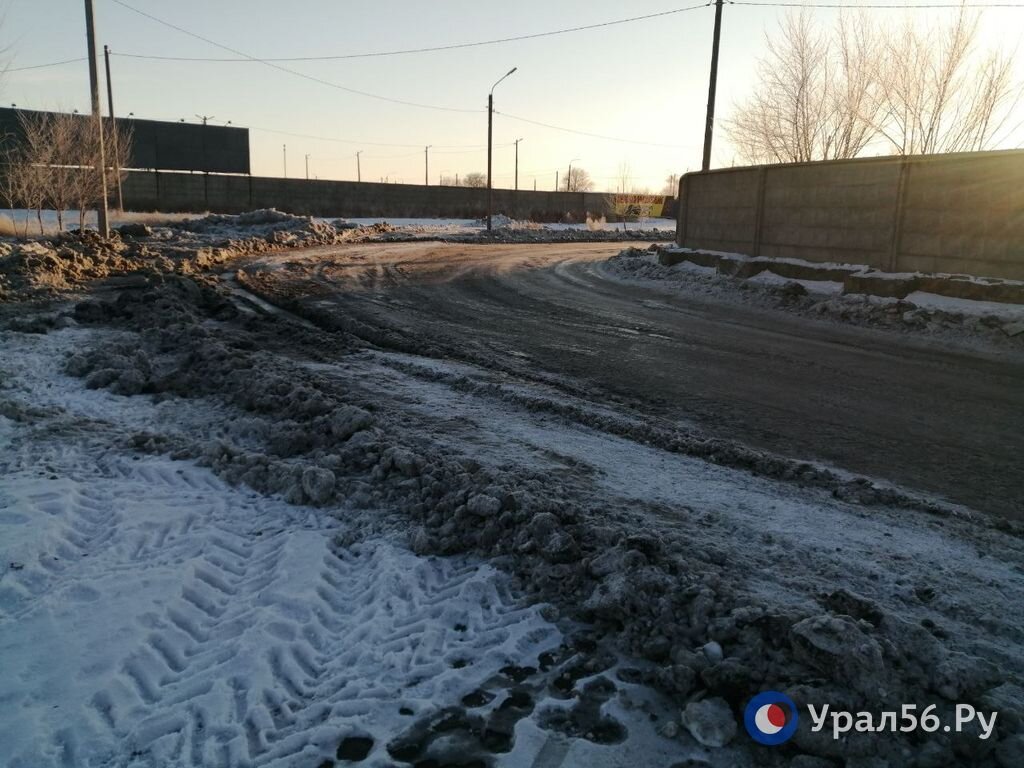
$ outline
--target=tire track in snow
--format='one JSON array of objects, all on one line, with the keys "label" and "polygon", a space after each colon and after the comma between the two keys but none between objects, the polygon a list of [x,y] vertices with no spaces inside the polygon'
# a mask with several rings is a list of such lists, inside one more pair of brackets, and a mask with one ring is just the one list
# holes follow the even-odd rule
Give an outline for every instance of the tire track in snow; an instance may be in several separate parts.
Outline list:
[{"label": "tire track in snow", "polygon": [[[455,702],[510,663],[532,657],[561,641],[559,633],[532,608],[522,606],[493,569],[462,560],[424,559],[379,540],[345,549],[332,542],[338,522],[324,513],[230,489],[206,470],[161,458],[108,458],[88,468],[87,452],[68,452],[58,482],[28,471],[14,474],[0,506],[1,521],[22,529],[46,521],[38,557],[56,556],[62,567],[21,569],[3,579],[6,615],[0,619],[0,634],[12,631],[15,619],[36,635],[44,625],[55,648],[74,635],[85,611],[93,614],[97,627],[82,627],[77,640],[90,649],[77,668],[67,670],[69,708],[78,696],[83,706],[78,716],[44,714],[50,736],[24,756],[26,766],[266,766],[319,765],[350,734],[372,738],[378,750],[412,717],[446,701]],[[27,669],[39,664],[28,639],[16,649]],[[23,675],[25,698],[33,681]]]}]

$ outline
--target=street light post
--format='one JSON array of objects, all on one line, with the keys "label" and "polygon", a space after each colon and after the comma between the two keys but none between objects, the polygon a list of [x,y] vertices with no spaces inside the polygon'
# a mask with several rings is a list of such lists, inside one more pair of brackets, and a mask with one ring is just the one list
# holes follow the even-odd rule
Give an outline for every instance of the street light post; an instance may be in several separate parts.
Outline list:
[{"label": "street light post", "polygon": [[309,162],[310,154],[306,153],[305,156],[305,174],[306,180],[309,180]]},{"label": "street light post", "polygon": [[515,176],[514,189],[518,192],[518,144],[524,139],[520,138],[515,140]]},{"label": "street light post", "polygon": [[429,159],[428,152],[432,145],[427,145],[424,150],[425,156],[425,186],[429,186]]},{"label": "street light post", "polygon": [[286,144],[283,144],[283,177],[287,179],[287,148]]},{"label": "street light post", "polygon": [[568,170],[568,174],[566,178],[567,189],[566,191],[568,192],[575,191],[571,189],[572,181],[571,170],[572,172],[572,163],[581,159],[577,157],[570,160]]},{"label": "street light post", "polygon": [[360,156],[363,151],[356,151],[357,167],[357,181],[361,183],[361,169]]},{"label": "street light post", "polygon": [[516,71],[518,67],[514,67],[494,84],[490,90],[488,98],[488,137],[487,144],[488,148],[487,161],[487,230],[491,232],[492,226],[492,138],[493,114],[493,92],[497,85]]}]

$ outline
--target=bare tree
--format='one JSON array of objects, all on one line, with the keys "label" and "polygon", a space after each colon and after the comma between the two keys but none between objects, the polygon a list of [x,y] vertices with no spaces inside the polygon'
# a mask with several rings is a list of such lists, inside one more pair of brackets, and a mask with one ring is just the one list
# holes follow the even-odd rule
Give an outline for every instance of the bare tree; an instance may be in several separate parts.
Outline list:
[{"label": "bare tree", "polygon": [[16,167],[20,178],[17,185],[23,206],[27,209],[35,211],[41,235],[44,234],[42,211],[50,201],[53,182],[53,168],[55,155],[53,129],[54,121],[47,113],[29,113],[23,112],[18,115],[22,136]]},{"label": "bare tree", "polygon": [[627,193],[632,179],[630,164],[626,161],[624,161],[619,164],[618,171],[616,178],[618,189],[617,187],[617,192],[622,193]]},{"label": "bare tree", "polygon": [[[13,174],[5,183],[5,193],[16,194],[22,204],[35,211],[43,234],[42,209],[49,208],[56,212],[58,228],[64,230],[65,213],[76,207],[79,213],[79,227],[84,228],[86,212],[101,199],[103,187],[96,169],[99,162],[99,138],[95,123],[78,115],[60,112],[46,113],[23,112],[19,116],[22,141],[8,149],[6,160]],[[113,188],[119,175],[129,166],[132,152],[132,133],[122,128],[118,130],[115,155],[108,156],[109,165],[105,170],[108,188]],[[109,124],[106,130],[113,132],[113,126]]]},{"label": "bare tree", "polygon": [[678,196],[679,184],[679,174],[674,173],[665,178],[665,185],[662,191],[663,195],[674,197]]},{"label": "bare tree", "polygon": [[464,175],[463,179],[463,185],[467,187],[478,188],[485,188],[487,185],[487,178],[486,174],[478,172],[475,172]]},{"label": "bare tree", "polygon": [[[15,141],[15,137],[11,135],[6,135],[3,140],[2,150],[0,150],[0,162],[3,166],[3,171],[0,177],[0,194],[9,209],[16,209],[28,205],[26,201],[30,199],[30,195],[27,190],[34,171],[25,156],[24,145]],[[29,217],[25,215],[23,236],[27,236],[29,223]],[[17,220],[12,216],[14,223],[15,231],[17,235]]]},{"label": "bare tree", "polygon": [[925,154],[941,152],[974,151],[990,148],[1007,121],[1020,96],[1020,88],[1013,83],[1012,58],[995,48],[979,53],[977,42],[980,15],[961,8],[956,20],[944,28],[933,25],[923,28],[908,18],[886,41],[886,53],[879,73],[881,114],[878,130],[897,154]]},{"label": "bare tree", "polygon": [[594,186],[593,182],[589,174],[585,169],[577,167],[573,167],[570,174],[564,179],[563,186],[563,191],[574,192],[582,192],[591,191]]},{"label": "bare tree", "polygon": [[727,134],[743,159],[750,162],[799,162],[856,156],[875,136],[876,126],[872,111],[878,109],[875,61],[881,48],[879,29],[863,14],[852,18],[841,13],[832,41],[816,26],[809,8],[788,14],[780,24],[778,40],[767,36],[768,55],[758,62],[759,82],[753,94],[725,124]]},{"label": "bare tree", "polygon": [[1013,81],[1012,58],[997,50],[979,51],[977,44],[979,16],[962,8],[953,23],[923,27],[907,16],[903,24],[889,29],[873,23],[866,14],[841,15],[830,37],[817,28],[807,8],[788,14],[781,23],[778,38],[767,38],[768,55],[759,62],[759,81],[754,92],[726,124],[726,130],[741,159],[748,162],[797,162],[855,157],[874,141],[882,140],[898,155],[990,149],[1005,126],[1022,93]]}]

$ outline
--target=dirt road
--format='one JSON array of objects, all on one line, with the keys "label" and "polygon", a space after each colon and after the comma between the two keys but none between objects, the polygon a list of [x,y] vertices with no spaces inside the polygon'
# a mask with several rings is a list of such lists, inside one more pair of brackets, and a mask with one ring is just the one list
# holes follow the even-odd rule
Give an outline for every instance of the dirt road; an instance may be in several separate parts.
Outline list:
[{"label": "dirt road", "polygon": [[707,432],[801,459],[815,460],[1011,518],[1024,518],[1024,363],[967,348],[944,348],[927,339],[791,316],[782,312],[719,302],[707,297],[671,295],[614,279],[601,265],[620,248],[615,245],[466,246],[435,244],[328,247],[262,259],[248,268],[273,270],[278,288],[323,318],[337,308],[361,323],[358,330],[380,344],[464,359],[589,392],[591,399],[607,396],[651,418],[695,424]]}]

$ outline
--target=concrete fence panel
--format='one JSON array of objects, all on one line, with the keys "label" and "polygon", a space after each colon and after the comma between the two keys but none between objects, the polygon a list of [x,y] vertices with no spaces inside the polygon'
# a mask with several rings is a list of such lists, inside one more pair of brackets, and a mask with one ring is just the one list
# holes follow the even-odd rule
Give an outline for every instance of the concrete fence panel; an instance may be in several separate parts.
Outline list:
[{"label": "concrete fence panel", "polygon": [[[487,210],[487,190],[478,188],[276,178],[207,174],[129,171],[123,186],[126,209],[146,211],[235,213],[256,208],[275,208],[295,214],[330,217],[451,218],[482,218]],[[493,212],[514,218],[544,221],[584,221],[588,215],[615,217],[611,197],[602,193],[578,193],[496,189],[493,193]]]},{"label": "concrete fence panel", "polygon": [[686,247],[822,262],[859,263],[890,271],[950,272],[1024,280],[1024,150],[941,155],[875,158],[717,170],[685,175],[680,184],[677,242]]}]

